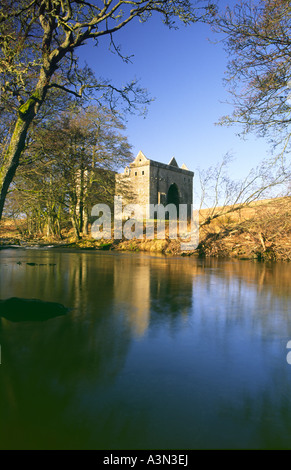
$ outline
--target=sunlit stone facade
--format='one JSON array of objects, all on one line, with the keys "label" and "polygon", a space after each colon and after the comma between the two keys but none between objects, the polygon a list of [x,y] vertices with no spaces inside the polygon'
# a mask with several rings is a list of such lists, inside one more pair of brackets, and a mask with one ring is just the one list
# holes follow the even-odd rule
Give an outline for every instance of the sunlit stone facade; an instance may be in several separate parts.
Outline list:
[{"label": "sunlit stone facade", "polygon": [[180,168],[174,158],[167,164],[160,163],[149,159],[140,151],[135,159],[129,166],[125,168],[124,173],[116,175],[116,195],[122,196],[126,203],[132,202],[143,205],[148,204],[162,204],[165,206],[172,203],[178,207],[181,204],[187,204],[187,214],[190,215],[191,207],[193,203],[193,181],[194,173],[183,164]]}]

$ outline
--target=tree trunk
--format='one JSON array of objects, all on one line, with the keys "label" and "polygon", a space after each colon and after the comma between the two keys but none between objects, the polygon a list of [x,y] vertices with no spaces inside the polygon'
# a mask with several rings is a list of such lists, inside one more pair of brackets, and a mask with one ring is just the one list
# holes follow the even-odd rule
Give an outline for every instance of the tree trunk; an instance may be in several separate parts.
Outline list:
[{"label": "tree trunk", "polygon": [[72,225],[74,230],[75,236],[76,239],[79,240],[81,239],[80,232],[79,228],[78,219],[75,214],[72,214],[71,219]]},{"label": "tree trunk", "polygon": [[0,219],[1,221],[5,202],[9,187],[15,175],[19,162],[20,157],[25,147],[26,137],[31,123],[36,115],[46,96],[48,79],[46,76],[44,71],[42,70],[38,84],[35,91],[27,101],[22,105],[20,107],[18,111],[18,116],[8,149],[4,155],[3,162],[0,168]]},{"label": "tree trunk", "polygon": [[86,207],[85,207],[83,211],[83,235],[86,236],[88,235],[88,213]]},{"label": "tree trunk", "polygon": [[9,187],[14,177],[17,168],[19,164],[19,159],[22,152],[24,148],[28,129],[31,121],[24,121],[19,117],[16,123],[15,127],[8,150],[4,156],[3,163],[0,170],[0,221],[2,216],[3,211],[6,197]]}]

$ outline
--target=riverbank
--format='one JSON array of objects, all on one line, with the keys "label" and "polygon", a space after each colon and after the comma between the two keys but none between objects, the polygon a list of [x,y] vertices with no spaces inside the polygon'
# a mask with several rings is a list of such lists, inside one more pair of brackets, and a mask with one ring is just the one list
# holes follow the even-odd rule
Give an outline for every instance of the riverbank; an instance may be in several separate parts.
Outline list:
[{"label": "riverbank", "polygon": [[264,248],[259,239],[250,239],[248,234],[242,233],[235,236],[231,234],[221,234],[213,233],[201,240],[197,248],[194,250],[181,251],[180,240],[148,240],[144,241],[135,239],[118,241],[114,240],[104,240],[98,241],[88,238],[77,241],[63,240],[59,242],[40,239],[31,241],[0,238],[0,249],[11,248],[65,248],[87,250],[105,251],[112,250],[118,251],[145,252],[159,253],[169,255],[227,258],[254,259],[269,261],[291,261],[291,249],[290,240],[282,240],[278,243],[274,242],[269,246]]},{"label": "riverbank", "polygon": [[0,248],[11,247],[40,247],[65,248],[91,250],[108,250],[161,253],[168,255],[211,257],[247,259],[291,261],[291,202],[290,198],[282,198],[274,200],[261,201],[248,207],[228,214],[226,207],[224,216],[217,218],[213,218],[210,223],[205,223],[209,217],[215,215],[212,209],[201,211],[200,216],[199,243],[196,250],[182,251],[180,240],[167,237],[163,239],[95,240],[89,236],[78,240],[74,239],[71,232],[64,232],[62,240],[43,237],[30,238],[25,236],[25,231],[19,226],[19,222],[5,220],[1,222],[0,231]]},{"label": "riverbank", "polygon": [[23,247],[30,248],[67,248],[74,249],[106,251],[111,250],[120,251],[143,252],[161,253],[166,255],[229,258],[249,259],[291,261],[291,246],[290,239],[280,240],[280,243],[274,241],[271,245],[263,246],[260,235],[250,237],[249,233],[231,233],[223,232],[212,232],[206,234],[200,242],[196,250],[181,251],[180,241],[168,239],[162,240],[103,240],[97,241],[91,238],[87,238],[77,241],[73,241],[69,238],[61,241],[38,239],[30,240],[0,237],[0,249],[11,248],[19,248]]}]

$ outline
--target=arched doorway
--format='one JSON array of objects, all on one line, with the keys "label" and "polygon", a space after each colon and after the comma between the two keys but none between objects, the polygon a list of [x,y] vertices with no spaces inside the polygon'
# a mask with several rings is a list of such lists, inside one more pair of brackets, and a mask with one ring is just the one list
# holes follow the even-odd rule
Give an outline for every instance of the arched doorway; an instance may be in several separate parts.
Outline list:
[{"label": "arched doorway", "polygon": [[179,214],[179,205],[180,201],[178,188],[176,184],[174,183],[170,185],[167,195],[167,204],[173,204],[176,206],[177,210],[177,217]]}]

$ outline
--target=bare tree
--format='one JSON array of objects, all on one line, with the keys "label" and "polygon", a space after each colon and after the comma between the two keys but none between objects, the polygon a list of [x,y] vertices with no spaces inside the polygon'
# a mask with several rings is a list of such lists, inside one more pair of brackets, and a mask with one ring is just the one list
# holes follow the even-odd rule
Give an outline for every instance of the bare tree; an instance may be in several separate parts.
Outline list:
[{"label": "bare tree", "polygon": [[13,197],[14,202],[18,201],[19,212],[26,213],[28,219],[36,221],[31,226],[30,232],[35,232],[39,234],[45,231],[47,236],[61,234],[61,219],[66,222],[70,219],[77,239],[88,233],[89,214],[93,205],[101,201],[113,204],[115,180],[115,174],[118,169],[132,160],[131,148],[124,133],[125,127],[122,121],[108,109],[89,106],[81,107],[73,103],[71,109],[61,114],[53,120],[40,127],[29,147],[24,154],[23,163],[19,167],[13,186],[14,190],[7,201]]},{"label": "bare tree", "polygon": [[0,35],[1,109],[13,108],[15,120],[8,133],[7,144],[3,152],[0,173],[0,218],[1,218],[7,192],[14,175],[24,148],[29,129],[51,90],[57,88],[80,97],[87,87],[98,88],[101,93],[105,90],[111,94],[117,91],[130,107],[145,98],[134,82],[117,90],[110,82],[97,82],[88,69],[79,70],[76,50],[90,40],[97,42],[104,36],[109,36],[117,52],[119,51],[114,42],[114,33],[124,28],[137,17],[141,21],[147,21],[154,12],[161,15],[165,24],[173,28],[177,19],[186,24],[193,23],[212,9],[209,1],[199,2],[198,7],[189,0],[102,0],[98,1],[68,0],[2,0],[0,10]]},{"label": "bare tree", "polygon": [[200,226],[208,225],[214,220],[232,213],[239,211],[257,201],[267,198],[290,195],[290,170],[287,170],[285,165],[280,159],[274,158],[265,159],[255,168],[250,170],[248,174],[241,180],[233,180],[229,175],[229,166],[232,159],[231,155],[227,154],[217,165],[206,170],[198,170],[200,186],[200,193],[197,197],[200,202],[199,206],[201,217]]},{"label": "bare tree", "polygon": [[255,132],[259,135],[270,139],[273,146],[281,146],[281,153],[290,150],[290,128],[291,120],[290,113],[289,86],[291,78],[290,56],[291,38],[291,2],[284,0],[261,0],[251,1],[241,0],[243,1],[232,2],[212,20],[213,27],[218,34],[218,40],[223,43],[229,58],[225,82],[231,97],[231,104],[234,110],[232,114],[223,117],[221,121],[222,125],[240,124],[244,133]]}]

